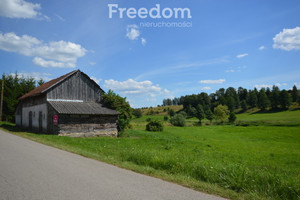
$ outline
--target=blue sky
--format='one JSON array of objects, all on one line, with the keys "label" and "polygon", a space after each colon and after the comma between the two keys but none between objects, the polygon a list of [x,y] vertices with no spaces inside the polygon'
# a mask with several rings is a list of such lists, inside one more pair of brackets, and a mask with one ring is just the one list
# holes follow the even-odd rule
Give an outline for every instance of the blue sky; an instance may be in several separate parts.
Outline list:
[{"label": "blue sky", "polygon": [[[91,77],[105,90],[111,89],[128,99],[133,107],[155,106],[162,103],[162,99],[176,97],[183,95],[204,92],[211,93],[222,87],[226,88],[230,86],[237,87],[241,86],[250,89],[277,85],[282,89],[290,89],[295,83],[300,89],[300,4],[298,0],[276,1],[197,0],[147,1],[130,0],[126,1],[108,0],[88,0],[84,1],[58,0],[45,1],[37,0],[0,0],[0,72],[8,74],[17,72],[22,75],[49,80],[57,77],[76,69],[80,69]],[[150,15],[151,8],[157,8],[159,3],[161,18],[153,18],[155,11]],[[175,16],[175,8],[186,8],[182,15]],[[147,10],[148,14],[141,15],[147,18],[141,18],[134,10],[138,13],[141,8]],[[115,11],[109,18],[109,4],[114,4],[111,9]],[[118,8],[126,8],[122,19]],[[173,25],[182,26],[183,23],[191,25],[187,27],[165,27]],[[152,23],[152,27],[144,27],[144,23]],[[164,27],[157,27],[159,23],[165,23]],[[134,13],[127,14],[127,10]]]}]

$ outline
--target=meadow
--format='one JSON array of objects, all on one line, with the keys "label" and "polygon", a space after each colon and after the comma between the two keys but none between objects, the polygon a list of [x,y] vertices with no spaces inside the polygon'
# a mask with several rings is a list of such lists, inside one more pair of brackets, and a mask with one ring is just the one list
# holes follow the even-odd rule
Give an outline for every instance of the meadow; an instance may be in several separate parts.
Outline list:
[{"label": "meadow", "polygon": [[[195,119],[188,119],[188,127],[172,127],[168,122],[164,122],[164,132],[145,132],[146,119],[150,117],[163,121],[163,115],[146,115],[132,121],[132,128],[126,131],[123,137],[117,138],[106,137],[92,138],[73,138],[22,132],[13,127],[13,124],[2,124],[2,128],[27,138],[88,157],[106,162],[141,173],[157,177],[183,185],[201,191],[214,194],[233,199],[300,199],[300,110],[268,113],[250,112],[237,115],[236,125],[212,125],[194,126]],[[208,124],[207,120],[202,124]]]}]

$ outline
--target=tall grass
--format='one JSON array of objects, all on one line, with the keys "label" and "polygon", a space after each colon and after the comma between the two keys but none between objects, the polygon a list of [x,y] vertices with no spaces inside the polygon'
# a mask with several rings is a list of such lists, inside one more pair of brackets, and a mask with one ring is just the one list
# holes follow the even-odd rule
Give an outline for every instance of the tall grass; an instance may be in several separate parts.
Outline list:
[{"label": "tall grass", "polygon": [[[258,135],[252,137],[247,134],[242,142],[242,137],[237,136],[237,138],[232,137],[232,142],[241,142],[240,144],[243,148],[225,150],[225,145],[217,145],[220,141],[231,145],[228,141],[230,136],[224,138],[216,142],[214,137],[210,138],[204,134],[207,139],[203,138],[201,142],[179,138],[171,140],[156,136],[151,139],[156,139],[156,145],[152,145],[152,148],[141,148],[133,149],[129,152],[123,152],[122,157],[123,161],[129,161],[139,165],[148,166],[158,170],[162,170],[172,174],[179,174],[191,177],[198,180],[218,185],[226,189],[230,189],[240,193],[253,193],[265,198],[276,199],[298,199],[300,194],[299,169],[299,160],[289,166],[285,164],[292,163],[295,158],[299,157],[299,146],[297,151],[288,153],[288,142],[282,140],[283,144],[277,144],[282,146],[282,151],[277,148],[263,151],[262,148],[258,148],[262,155],[255,155],[258,153],[254,146],[247,148],[246,144],[248,140],[253,140],[257,142],[249,141],[250,145],[259,145],[264,140],[271,145],[276,145],[276,142],[262,136],[265,133],[261,132],[260,140],[256,138]],[[230,126],[221,128],[234,132],[234,127]],[[274,133],[276,135],[286,130],[282,129]],[[289,147],[296,147],[295,143]],[[189,127],[185,130],[187,131],[193,127]],[[268,128],[259,127],[263,130]],[[257,158],[252,158],[251,154]],[[294,130],[300,130],[298,127]],[[231,136],[236,136],[235,134],[231,134]],[[297,139],[300,139],[298,133]],[[284,158],[285,155],[290,158]],[[240,146],[236,143],[236,147]],[[204,135],[199,132],[198,134]]]},{"label": "tall grass", "polygon": [[[217,193],[223,196],[238,199],[300,199],[300,126],[296,124],[292,126],[264,126],[262,122],[255,126],[250,125],[246,127],[242,126],[226,125],[194,127],[179,127],[165,126],[164,132],[145,132],[145,117],[134,120],[134,129],[127,131],[127,137],[121,138],[73,138],[27,133],[19,133],[19,134],[37,141],[93,158],[101,160],[144,173],[151,174],[187,185],[198,189]],[[257,115],[257,120],[268,120],[268,117],[260,118],[262,114],[249,114],[249,116],[241,116],[245,122],[253,121]],[[293,111],[293,117],[285,117],[286,123],[297,121],[300,117],[300,111]],[[272,117],[272,121],[281,121],[280,113]],[[150,116],[153,118],[163,120],[163,116]],[[233,191],[235,195],[231,196],[225,191]],[[203,182],[211,189],[204,188]],[[216,187],[221,188],[217,192]],[[284,111],[281,116],[285,116]]]}]

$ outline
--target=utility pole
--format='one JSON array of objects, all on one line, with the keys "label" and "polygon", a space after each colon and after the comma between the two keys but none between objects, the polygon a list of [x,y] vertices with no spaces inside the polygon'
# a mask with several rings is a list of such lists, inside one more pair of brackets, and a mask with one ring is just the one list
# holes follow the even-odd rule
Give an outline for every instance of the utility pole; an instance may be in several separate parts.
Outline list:
[{"label": "utility pole", "polygon": [[6,76],[3,76],[2,81],[1,97],[0,114],[0,121],[2,121],[2,117],[3,103],[4,88],[4,77]]}]

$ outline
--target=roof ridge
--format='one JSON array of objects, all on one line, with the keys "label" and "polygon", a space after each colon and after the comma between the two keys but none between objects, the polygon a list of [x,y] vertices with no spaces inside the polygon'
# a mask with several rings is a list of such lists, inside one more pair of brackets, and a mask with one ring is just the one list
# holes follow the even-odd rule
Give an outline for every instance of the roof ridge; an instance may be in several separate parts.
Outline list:
[{"label": "roof ridge", "polygon": [[67,78],[68,77],[72,75],[77,72],[80,72],[79,68],[78,70],[75,70],[59,77],[51,80],[34,89],[20,97],[18,100],[21,100],[31,96],[35,96],[39,95],[44,92],[56,85]]},{"label": "roof ridge", "polygon": [[54,80],[61,79],[59,80],[55,83],[42,91],[41,93],[42,93],[48,90],[64,80],[70,76],[76,73],[76,72],[80,72],[79,68],[78,70],[75,70],[69,73],[59,77],[60,78],[52,79]]}]

